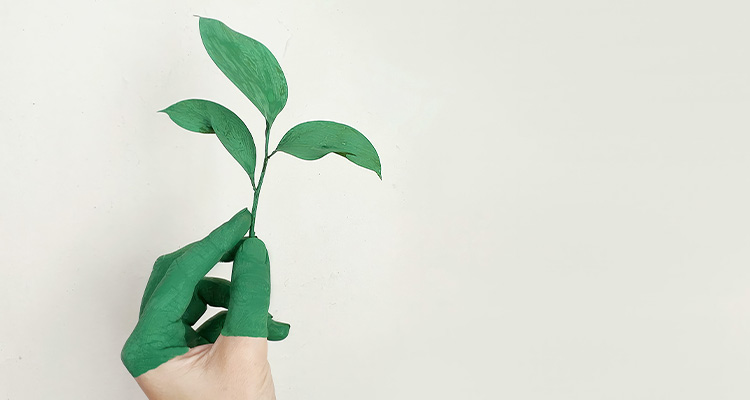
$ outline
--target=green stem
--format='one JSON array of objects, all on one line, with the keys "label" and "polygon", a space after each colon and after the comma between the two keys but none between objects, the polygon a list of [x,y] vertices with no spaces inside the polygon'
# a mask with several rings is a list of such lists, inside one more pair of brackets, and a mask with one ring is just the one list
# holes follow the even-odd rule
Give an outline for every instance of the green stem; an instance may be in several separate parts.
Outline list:
[{"label": "green stem", "polygon": [[255,237],[255,232],[254,230],[257,217],[257,208],[259,197],[260,192],[264,179],[266,171],[268,161],[270,157],[268,152],[269,140],[271,125],[267,120],[266,124],[265,137],[265,149],[264,160],[259,180],[254,192],[253,204],[251,214],[252,212],[252,219],[250,229],[250,237]]}]

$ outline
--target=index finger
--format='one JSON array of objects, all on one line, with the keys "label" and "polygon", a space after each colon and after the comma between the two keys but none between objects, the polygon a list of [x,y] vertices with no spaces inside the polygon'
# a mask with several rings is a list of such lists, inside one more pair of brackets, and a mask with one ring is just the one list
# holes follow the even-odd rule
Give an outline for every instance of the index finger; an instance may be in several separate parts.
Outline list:
[{"label": "index finger", "polygon": [[243,209],[232,217],[229,221],[212,231],[208,236],[189,247],[170,264],[162,280],[156,288],[144,308],[144,314],[151,312],[158,312],[170,320],[179,320],[190,302],[196,285],[219,261],[224,254],[234,248],[236,244],[242,240],[250,225],[251,214],[247,209]]}]

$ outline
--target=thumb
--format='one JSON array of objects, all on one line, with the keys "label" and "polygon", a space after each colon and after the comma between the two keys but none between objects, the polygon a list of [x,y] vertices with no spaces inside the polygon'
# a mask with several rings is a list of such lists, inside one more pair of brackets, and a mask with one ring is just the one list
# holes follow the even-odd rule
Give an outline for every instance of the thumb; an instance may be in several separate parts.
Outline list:
[{"label": "thumb", "polygon": [[270,264],[267,250],[264,243],[258,237],[245,239],[236,254],[232,272],[230,298],[226,320],[221,333],[225,336],[240,336],[264,338],[268,337],[268,314],[270,299]]}]

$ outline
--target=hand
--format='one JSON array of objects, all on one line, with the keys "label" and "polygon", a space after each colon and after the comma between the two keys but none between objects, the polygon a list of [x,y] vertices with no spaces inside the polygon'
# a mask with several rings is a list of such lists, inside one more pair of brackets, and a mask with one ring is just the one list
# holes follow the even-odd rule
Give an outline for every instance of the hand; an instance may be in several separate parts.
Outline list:
[{"label": "hand", "polygon": [[[139,320],[134,330],[123,347],[121,359],[150,400],[191,399],[264,400],[276,398],[267,355],[267,340],[282,340],[288,335],[289,325],[274,321],[268,312],[270,296],[270,265],[267,251],[263,242],[257,238],[243,238],[249,228],[252,216],[248,210],[244,209],[203,239],[157,259],[143,295]],[[219,261],[231,261],[234,260],[231,283],[225,280],[204,277]],[[208,305],[228,308],[207,321],[195,331],[192,327],[205,312]]]}]

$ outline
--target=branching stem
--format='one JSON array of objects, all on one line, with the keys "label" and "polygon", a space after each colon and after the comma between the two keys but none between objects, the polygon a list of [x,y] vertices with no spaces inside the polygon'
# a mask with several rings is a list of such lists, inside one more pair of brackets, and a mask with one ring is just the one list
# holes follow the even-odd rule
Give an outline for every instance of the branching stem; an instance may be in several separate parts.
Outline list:
[{"label": "branching stem", "polygon": [[250,229],[250,238],[255,237],[255,233],[254,229],[257,218],[257,208],[259,197],[260,192],[264,179],[269,158],[269,140],[271,125],[267,120],[266,124],[265,137],[265,148],[263,165],[257,186],[254,191],[254,195],[252,209],[252,219]]}]

